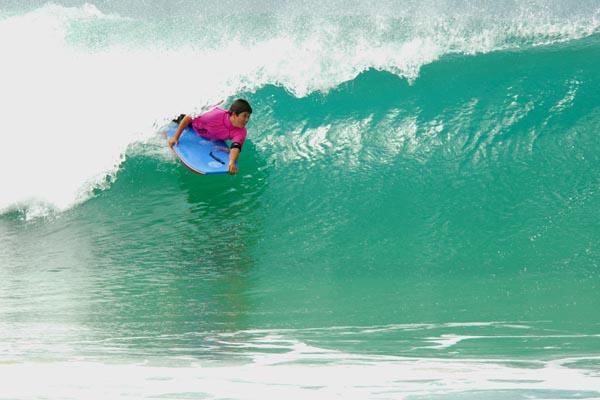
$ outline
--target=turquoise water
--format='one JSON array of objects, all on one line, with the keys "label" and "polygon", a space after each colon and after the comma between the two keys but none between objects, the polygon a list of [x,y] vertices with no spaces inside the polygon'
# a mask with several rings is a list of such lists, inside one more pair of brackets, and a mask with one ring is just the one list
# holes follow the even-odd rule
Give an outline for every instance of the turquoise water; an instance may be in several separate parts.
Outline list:
[{"label": "turquoise water", "polygon": [[[570,7],[551,2],[463,3],[384,2],[375,10],[363,5],[337,15],[327,5],[260,2],[247,14],[208,2],[206,11],[180,12],[186,2],[119,5],[8,3],[0,14],[0,50],[9,57],[3,73],[4,143],[20,143],[27,157],[6,144],[1,148],[0,258],[0,398],[107,398],[582,399],[600,398],[600,194],[600,32],[600,3],[589,1]],[[180,112],[197,112],[223,98],[227,104],[237,97],[247,98],[255,108],[237,176],[203,177],[191,173],[170,154],[161,135],[163,125]],[[208,22],[229,15],[219,30]],[[183,21],[183,31],[170,27]]]}]

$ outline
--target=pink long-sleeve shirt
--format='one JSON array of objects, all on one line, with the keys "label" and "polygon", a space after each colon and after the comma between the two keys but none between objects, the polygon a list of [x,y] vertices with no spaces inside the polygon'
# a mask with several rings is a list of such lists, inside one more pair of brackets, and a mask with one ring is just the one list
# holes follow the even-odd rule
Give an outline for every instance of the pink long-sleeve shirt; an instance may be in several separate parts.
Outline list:
[{"label": "pink long-sleeve shirt", "polygon": [[240,128],[233,126],[229,118],[230,114],[225,110],[219,107],[215,107],[215,108],[197,117],[192,120],[192,127],[198,134],[207,139],[212,140],[230,140],[243,145],[246,138],[247,132],[246,128]]}]

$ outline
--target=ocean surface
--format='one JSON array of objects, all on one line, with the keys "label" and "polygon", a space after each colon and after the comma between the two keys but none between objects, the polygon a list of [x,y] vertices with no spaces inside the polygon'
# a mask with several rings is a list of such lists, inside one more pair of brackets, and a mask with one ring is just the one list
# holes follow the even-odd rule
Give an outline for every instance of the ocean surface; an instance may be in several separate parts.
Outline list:
[{"label": "ocean surface", "polygon": [[[464,1],[186,1],[2,1],[0,8],[0,399],[498,399],[600,399],[600,1]],[[237,176],[199,176],[190,172],[168,151],[162,134],[165,124],[180,113],[196,114],[223,99],[226,106],[238,97],[249,99],[254,109]]]}]

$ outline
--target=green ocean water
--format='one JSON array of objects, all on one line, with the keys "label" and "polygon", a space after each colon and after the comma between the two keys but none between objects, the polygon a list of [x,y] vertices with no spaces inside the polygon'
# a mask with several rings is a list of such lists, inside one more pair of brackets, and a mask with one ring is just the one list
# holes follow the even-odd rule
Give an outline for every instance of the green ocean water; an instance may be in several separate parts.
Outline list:
[{"label": "green ocean water", "polygon": [[[249,100],[254,109],[237,176],[201,177],[190,172],[166,150],[160,132],[169,115],[155,116],[155,128],[142,139],[130,142],[112,172],[97,180],[86,198],[62,209],[51,206],[36,214],[37,202],[9,204],[0,216],[0,368],[6,378],[0,398],[374,398],[451,399],[600,398],[600,193],[600,36],[596,33],[564,41],[547,34],[548,44],[508,46],[487,52],[451,52],[419,67],[418,76],[374,66],[329,87],[300,95],[280,82],[259,81],[228,94],[227,103],[240,96]],[[89,46],[91,41],[75,26],[66,41]],[[44,376],[24,384],[28,377]]]}]

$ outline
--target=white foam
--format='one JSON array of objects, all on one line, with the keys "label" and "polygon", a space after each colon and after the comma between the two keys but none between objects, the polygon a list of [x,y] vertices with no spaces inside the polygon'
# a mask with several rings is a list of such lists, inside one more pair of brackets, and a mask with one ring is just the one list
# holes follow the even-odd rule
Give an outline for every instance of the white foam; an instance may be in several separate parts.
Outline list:
[{"label": "white foam", "polygon": [[282,354],[266,354],[252,362],[244,364],[223,364],[216,366],[194,362],[190,366],[169,367],[153,359],[152,364],[136,363],[117,363],[105,364],[91,361],[0,363],[0,373],[4,381],[0,388],[0,397],[28,399],[39,398],[75,398],[100,399],[169,397],[252,399],[260,398],[313,399],[396,399],[411,396],[427,396],[476,391],[484,391],[489,394],[511,391],[529,393],[534,390],[559,392],[563,395],[568,391],[584,398],[599,397],[600,377],[583,367],[569,367],[577,362],[598,360],[598,356],[540,361],[530,360],[525,363],[514,360],[432,359],[350,354],[323,350],[299,344],[290,352]]},{"label": "white foam", "polygon": [[[29,14],[0,22],[0,50],[3,55],[3,69],[0,78],[0,85],[3,89],[0,101],[4,116],[0,152],[1,185],[0,210],[22,206],[28,209],[30,216],[33,204],[47,204],[46,208],[63,210],[88,197],[92,188],[105,181],[107,176],[115,173],[130,143],[151,138],[155,133],[156,116],[174,115],[177,109],[192,109],[203,104],[202,99],[210,98],[210,93],[196,93],[197,97],[186,91],[176,91],[171,85],[182,87],[186,76],[192,76],[192,65],[188,63],[183,52],[162,55],[155,51],[133,51],[121,47],[99,52],[83,52],[67,45],[65,41],[67,22],[78,19],[99,18],[99,12],[91,6],[74,9],[49,6]],[[176,70],[182,74],[179,79],[170,75]],[[218,86],[212,85],[213,93],[220,93]]]},{"label": "white foam", "polygon": [[[384,332],[457,328],[508,327],[513,323],[500,321],[417,324],[399,324],[375,326],[343,326],[297,329],[258,329],[230,332],[190,332],[183,335],[191,340],[168,349],[134,345],[140,340],[168,339],[163,343],[176,343],[184,337],[178,334],[165,334],[157,336],[117,337],[96,340],[88,330],[82,341],[76,338],[82,327],[59,326],[59,332],[43,324],[36,327],[36,335],[41,332],[51,333],[23,340],[23,348],[12,346],[0,367],[0,398],[84,398],[88,399],[137,398],[220,398],[243,399],[267,398],[316,399],[397,399],[412,396],[429,396],[481,391],[491,396],[512,391],[524,394],[539,391],[550,397],[553,390],[562,397],[592,398],[600,396],[600,376],[598,372],[599,355],[552,356],[548,353],[538,359],[531,355],[521,357],[470,358],[464,357],[411,357],[351,352],[322,348],[296,338],[297,334],[329,334],[335,332],[361,335]],[[445,334],[425,340],[439,345],[430,348],[445,349],[464,340],[500,339],[591,338],[599,335],[544,335],[469,336]],[[27,354],[43,354],[48,361],[33,361]],[[516,329],[531,328],[531,325],[519,325]],[[48,337],[58,339],[55,343],[48,343]],[[55,356],[67,361],[50,361]],[[108,364],[95,359],[110,359]],[[71,340],[67,343],[63,340],[66,334]],[[22,330],[15,334],[22,338]],[[192,355],[202,353],[199,359]]]}]

